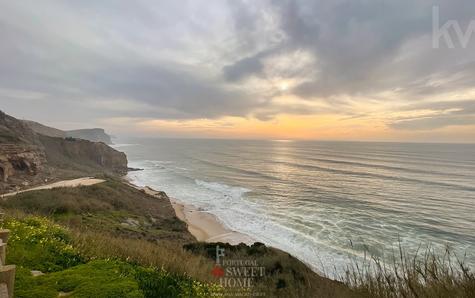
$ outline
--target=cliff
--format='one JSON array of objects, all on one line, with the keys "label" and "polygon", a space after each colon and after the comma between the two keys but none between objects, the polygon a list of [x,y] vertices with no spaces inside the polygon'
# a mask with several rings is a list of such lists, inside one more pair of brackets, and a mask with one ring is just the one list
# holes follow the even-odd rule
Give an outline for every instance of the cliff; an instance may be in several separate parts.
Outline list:
[{"label": "cliff", "polygon": [[92,129],[83,129],[66,131],[66,136],[69,137],[78,138],[88,140],[94,142],[102,142],[106,144],[112,144],[112,142],[111,137],[107,134],[105,133],[104,129],[98,128],[94,128]]},{"label": "cliff", "polygon": [[10,143],[19,144],[31,144],[38,145],[40,144],[36,133],[25,123],[0,111],[0,144]]},{"label": "cliff", "polygon": [[[104,173],[112,175],[124,175],[127,171],[127,159],[124,153],[117,151],[103,143],[67,137],[65,138],[48,136],[37,133],[31,127],[31,122],[21,121],[0,111],[0,192],[5,192],[32,185],[44,183],[49,180],[69,178]],[[50,133],[54,131],[47,127],[36,126],[37,129],[48,129]]]},{"label": "cliff", "polygon": [[112,144],[111,136],[106,133],[104,129],[99,128],[85,129],[81,129],[65,131],[44,125],[40,123],[33,121],[25,120],[21,121],[38,134],[47,136],[54,137],[64,138],[69,137],[87,140],[94,142],[102,142],[106,144]]},{"label": "cliff", "polygon": [[21,144],[12,144],[0,143],[0,191],[27,186],[31,184],[38,184],[45,181],[42,179],[47,179],[46,156],[44,152],[40,147]]},{"label": "cliff", "polygon": [[65,131],[47,126],[37,122],[28,120],[22,120],[23,124],[24,123],[31,129],[38,134],[41,134],[46,136],[63,138],[67,137]]},{"label": "cliff", "polygon": [[0,192],[42,182],[44,176],[39,174],[46,172],[46,156],[38,137],[29,127],[22,122],[0,111]]},{"label": "cliff", "polygon": [[44,146],[47,159],[51,166],[65,170],[70,170],[93,174],[94,173],[102,170],[107,172],[111,172],[118,175],[125,175],[127,172],[127,159],[125,153],[116,150],[101,142],[92,142],[87,140],[71,138],[56,138],[47,136],[39,135],[39,139]]}]

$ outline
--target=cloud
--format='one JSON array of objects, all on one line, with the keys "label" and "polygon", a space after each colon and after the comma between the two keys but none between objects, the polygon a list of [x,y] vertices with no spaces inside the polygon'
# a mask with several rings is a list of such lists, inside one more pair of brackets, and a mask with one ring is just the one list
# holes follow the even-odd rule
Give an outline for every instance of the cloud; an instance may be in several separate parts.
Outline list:
[{"label": "cloud", "polygon": [[262,58],[266,56],[266,52],[263,52],[256,55],[249,57],[244,58],[238,61],[231,65],[225,66],[223,69],[225,79],[232,81],[237,81],[241,80],[246,77],[253,74],[257,74],[261,73],[264,67],[263,63],[261,61]]},{"label": "cloud", "polygon": [[436,129],[450,126],[454,126],[475,125],[475,115],[443,115],[432,117],[418,119],[404,120],[393,123],[391,127],[398,129],[413,130],[432,130]]},{"label": "cloud", "polygon": [[[453,50],[445,48],[432,49],[432,7],[439,4],[441,13],[441,24],[448,19],[459,20],[461,24],[470,19],[470,15],[460,7],[467,6],[475,7],[471,1],[457,1],[456,6],[434,1],[376,1],[296,1],[275,0],[270,8],[280,21],[280,28],[285,35],[276,52],[275,47],[238,61],[233,65],[226,66],[224,70],[225,74],[232,74],[226,78],[243,80],[247,76],[263,76],[262,60],[277,53],[294,52],[296,48],[312,53],[318,62],[313,68],[318,68],[320,75],[313,80],[302,83],[294,89],[294,93],[304,98],[327,97],[335,95],[371,94],[398,87],[402,97],[414,94],[422,96],[443,88],[452,90],[462,87],[470,87],[475,73],[472,66],[475,59],[475,42],[470,43],[467,49],[460,48]],[[448,72],[455,76],[463,74],[464,82],[449,82],[437,88],[430,84],[433,76],[445,76]],[[454,64],[454,58],[461,62]]]},{"label": "cloud", "polygon": [[452,126],[475,125],[475,100],[463,100],[459,101],[445,101],[426,103],[421,103],[403,108],[407,111],[426,111],[425,114],[415,117],[410,117],[397,119],[389,124],[392,128],[403,130],[432,130]]},{"label": "cloud", "polygon": [[[51,118],[58,122],[91,122],[100,119],[157,119],[174,121],[231,117],[256,118],[269,121],[280,114],[309,115],[332,113],[348,119],[357,115],[369,115],[385,106],[384,116],[398,110],[411,114],[423,109],[436,112],[423,118],[386,118],[381,120],[393,129],[435,129],[452,125],[472,124],[473,108],[471,100],[457,103],[452,99],[475,90],[475,41],[470,42],[467,48],[432,48],[432,7],[437,4],[440,8],[440,23],[456,19],[464,30],[473,18],[474,1],[469,0],[437,1],[298,0],[250,0],[208,1],[204,4],[190,1],[139,1],[22,2],[4,2],[0,14],[0,102],[5,110],[38,120]],[[27,101],[30,109],[23,109]],[[61,111],[75,111],[71,115]]]},{"label": "cloud", "polygon": [[[150,44],[133,44],[135,32],[140,33],[144,28],[166,22],[153,23],[155,19],[145,10],[134,9],[114,12],[123,15],[125,20],[134,20],[140,18],[139,24],[132,21],[128,24],[136,28],[127,28],[126,32],[120,31],[124,27],[117,15],[106,15],[102,22],[110,27],[103,29],[92,26],[91,30],[81,27],[81,22],[73,24],[61,18],[51,21],[34,12],[34,5],[25,10],[10,4],[0,17],[0,28],[4,42],[0,46],[2,66],[0,88],[8,88],[26,93],[42,92],[49,95],[49,101],[80,101],[84,99],[108,102],[119,98],[138,102],[137,107],[145,104],[160,107],[161,112],[151,109],[129,109],[130,113],[142,116],[166,118],[186,118],[205,117],[214,118],[225,114],[230,115],[245,116],[253,107],[260,106],[259,102],[252,99],[242,90],[223,85],[218,78],[207,76],[205,71],[192,69],[176,60],[164,60],[154,55],[153,51],[143,51],[142,47],[152,46],[155,41],[151,35],[143,38],[150,38]],[[93,10],[96,14],[109,13],[99,3],[97,7],[91,2],[92,8],[85,5],[79,9]],[[20,17],[18,21],[7,15],[8,7],[11,13],[18,13]],[[64,7],[57,12],[66,14],[74,13],[68,7]],[[36,26],[29,16],[35,16],[40,26]],[[73,16],[84,22],[80,15]],[[107,112],[107,105],[102,105],[103,110]],[[110,109],[117,112],[117,106]],[[168,44],[160,44],[162,48]]]}]

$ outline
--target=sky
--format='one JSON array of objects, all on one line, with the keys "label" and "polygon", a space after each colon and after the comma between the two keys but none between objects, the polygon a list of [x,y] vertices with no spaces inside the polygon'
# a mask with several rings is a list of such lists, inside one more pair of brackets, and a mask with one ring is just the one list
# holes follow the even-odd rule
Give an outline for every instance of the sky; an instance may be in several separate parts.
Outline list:
[{"label": "sky", "polygon": [[33,120],[62,129],[101,127],[119,136],[220,138],[388,141],[475,142],[475,0],[429,1],[425,0],[230,0],[122,1],[118,0],[48,1],[0,1],[0,109],[18,118]]}]

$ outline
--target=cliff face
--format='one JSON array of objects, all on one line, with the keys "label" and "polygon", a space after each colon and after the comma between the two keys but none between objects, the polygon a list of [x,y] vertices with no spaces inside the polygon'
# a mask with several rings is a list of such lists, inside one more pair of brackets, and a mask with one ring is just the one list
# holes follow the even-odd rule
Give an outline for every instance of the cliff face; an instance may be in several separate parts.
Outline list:
[{"label": "cliff face", "polygon": [[81,139],[52,137],[35,133],[28,124],[0,111],[0,192],[6,192],[31,185],[43,183],[48,180],[99,174],[104,173],[115,175],[124,175],[127,171],[127,159],[125,154],[114,149],[101,142],[93,142]]},{"label": "cliff face", "polygon": [[0,191],[4,192],[8,190],[32,184],[40,183],[46,175],[46,157],[42,146],[37,135],[26,125],[22,122],[0,111]]},{"label": "cliff face", "polygon": [[0,144],[0,190],[4,191],[18,187],[29,186],[27,185],[41,183],[48,176],[46,168],[47,163],[45,154],[39,147],[26,145],[22,144],[18,145],[12,144]]},{"label": "cliff face", "polygon": [[101,142],[92,142],[87,140],[70,138],[62,139],[39,135],[41,143],[45,146],[45,150],[48,162],[53,166],[67,170],[72,170],[81,171],[88,173],[102,169],[114,174],[123,175],[127,174],[127,159],[125,154],[116,150]]}]

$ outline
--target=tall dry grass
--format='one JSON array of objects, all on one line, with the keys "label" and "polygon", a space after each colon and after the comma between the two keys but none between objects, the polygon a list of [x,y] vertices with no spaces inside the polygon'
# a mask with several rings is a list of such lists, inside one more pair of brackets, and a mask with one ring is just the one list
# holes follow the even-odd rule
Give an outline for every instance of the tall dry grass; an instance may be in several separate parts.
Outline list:
[{"label": "tall dry grass", "polygon": [[428,247],[421,253],[419,248],[415,254],[410,255],[399,244],[398,251],[392,254],[389,262],[384,262],[378,257],[368,257],[362,262],[352,261],[343,277],[339,277],[351,288],[355,290],[355,294],[361,297],[425,297],[429,298],[436,297],[444,298],[453,297],[471,298],[475,297],[475,274],[464,264],[464,260],[460,258],[447,248],[443,254],[438,254],[432,247]]},{"label": "tall dry grass", "polygon": [[211,281],[211,272],[213,264],[210,260],[204,257],[195,255],[185,250],[177,244],[165,242],[161,242],[156,244],[145,240],[137,239],[129,239],[96,232],[80,231],[75,231],[73,234],[73,242],[75,247],[78,248],[81,254],[91,259],[117,258],[122,260],[136,263],[146,267],[148,266],[162,268],[171,273],[189,277],[204,282]]}]

